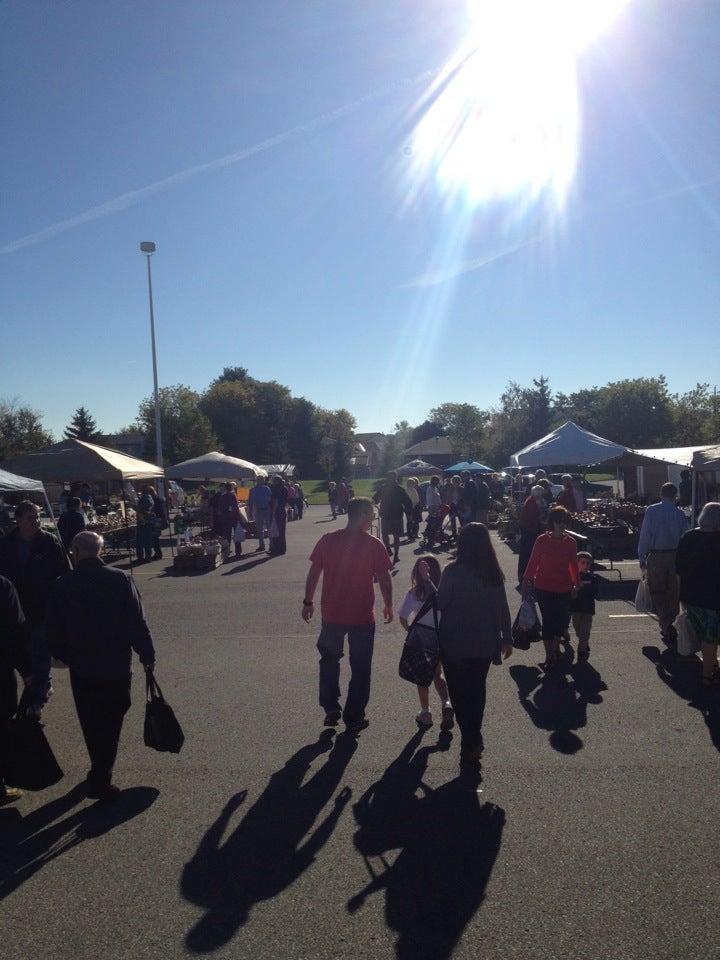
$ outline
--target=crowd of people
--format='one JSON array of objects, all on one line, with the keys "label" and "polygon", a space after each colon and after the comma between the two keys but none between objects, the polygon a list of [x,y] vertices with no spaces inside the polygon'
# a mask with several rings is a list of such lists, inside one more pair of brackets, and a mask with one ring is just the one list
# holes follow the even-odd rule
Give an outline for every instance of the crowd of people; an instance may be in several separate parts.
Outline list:
[{"label": "crowd of people", "polygon": [[[374,498],[350,497],[335,483],[332,514],[346,513],[347,525],[321,537],[311,554],[302,609],[305,622],[314,618],[316,593],[322,580],[321,605],[319,701],[329,728],[343,721],[353,735],[367,727],[375,627],[375,583],[382,594],[384,623],[394,621],[392,570],[398,559],[403,522],[414,537],[424,509],[428,511],[428,526],[440,515],[457,520],[456,555],[443,569],[433,553],[417,557],[398,612],[409,639],[419,625],[438,645],[427,682],[418,683],[419,726],[433,725],[429,688],[434,687],[439,699],[442,731],[461,728],[461,765],[478,767],[484,748],[482,729],[489,667],[512,655],[514,641],[505,582],[488,529],[482,519],[491,495],[487,485],[469,475],[430,480],[425,490],[411,477],[404,488],[390,472]],[[117,791],[111,780],[124,716],[130,704],[130,662],[134,650],[147,671],[154,671],[155,652],[138,593],[128,574],[102,563],[103,538],[88,530],[74,529],[77,504],[69,503],[63,539],[71,537],[72,569],[64,545],[40,527],[40,508],[26,500],[15,508],[16,528],[0,540],[0,803],[20,795],[5,779],[11,721],[18,708],[37,721],[52,693],[51,658],[69,667],[71,688],[91,764],[84,787],[89,797],[112,798]],[[665,644],[674,648],[680,603],[702,651],[702,686],[720,687],[717,656],[720,639],[720,502],[707,503],[699,515],[697,528],[689,531],[687,515],[676,505],[678,489],[665,483],[660,502],[648,507],[639,538],[639,560]],[[575,538],[568,534],[569,504],[581,508],[571,477],[555,503],[548,483],[538,476],[523,506],[532,535],[521,546],[525,553],[520,580],[523,602],[539,607],[546,673],[556,669],[562,656],[574,660],[569,628],[576,632],[578,661],[588,661],[597,587],[591,554],[577,550]],[[252,521],[256,526],[260,550],[268,540],[270,553],[284,554],[287,519],[302,516],[305,500],[302,486],[277,478],[257,478],[244,511],[230,482],[212,499],[213,523],[218,534],[234,537]],[[340,664],[347,637],[351,675],[345,702],[341,705]],[[153,488],[146,488],[140,498],[148,515],[153,514]],[[382,537],[371,535],[377,505]],[[19,708],[15,672],[20,674],[24,686]]]},{"label": "crowd of people", "polygon": [[[429,683],[418,686],[420,709],[415,721],[421,726],[431,726],[430,687],[434,686],[441,703],[441,730],[450,730],[456,719],[461,731],[461,763],[478,765],[483,751],[482,724],[486,698],[485,685],[490,666],[513,653],[513,636],[504,580],[486,524],[476,518],[485,501],[469,475],[443,483],[433,476],[423,499],[430,516],[452,504],[460,524],[456,556],[442,570],[436,555],[421,556],[413,565],[410,587],[399,608],[400,623],[409,633],[418,625],[437,635],[438,661]],[[320,651],[320,702],[327,726],[335,726],[342,720],[353,733],[368,726],[365,710],[369,701],[374,634],[374,582],[380,587],[385,624],[393,620],[393,586],[390,572],[397,562],[399,540],[405,518],[410,538],[416,532],[422,501],[417,481],[412,477],[404,490],[394,473],[390,473],[374,499],[379,508],[382,541],[371,535],[375,504],[367,497],[349,501],[347,528],[324,535],[311,554],[302,611],[306,623],[314,616],[316,590],[322,577]],[[571,513],[584,509],[584,494],[570,475],[563,477],[563,490],[556,503],[547,478],[540,471],[523,507],[528,535],[521,544],[520,586],[524,602],[538,606],[545,657],[540,666],[547,673],[557,668],[561,657],[585,663],[590,657],[590,643],[598,584],[591,553],[581,550],[566,529]],[[665,644],[672,648],[676,640],[675,622],[681,601],[702,652],[704,687],[720,685],[717,656],[720,639],[720,503],[710,502],[701,511],[696,529],[689,530],[686,514],[676,505],[677,488],[666,483],[660,503],[648,508],[640,535],[639,557]],[[348,642],[351,676],[344,708],[340,704],[339,672],[346,637]],[[571,644],[570,626],[577,638],[577,652]]]}]

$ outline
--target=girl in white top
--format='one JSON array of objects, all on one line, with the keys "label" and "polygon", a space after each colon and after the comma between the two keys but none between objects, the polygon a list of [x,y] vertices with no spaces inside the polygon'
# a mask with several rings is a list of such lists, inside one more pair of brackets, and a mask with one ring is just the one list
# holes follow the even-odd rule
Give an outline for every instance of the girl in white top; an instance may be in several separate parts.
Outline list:
[{"label": "girl in white top", "polygon": [[[415,616],[426,600],[439,584],[441,573],[440,565],[436,557],[428,555],[418,558],[411,573],[412,586],[406,595],[399,609],[398,616],[403,627],[407,632],[414,621]],[[449,699],[447,685],[442,673],[442,664],[438,663],[433,683],[442,703],[442,714],[441,731],[450,731],[454,725],[454,712]],[[430,727],[433,723],[433,717],[429,707],[429,687],[417,686],[421,709],[415,718],[420,727]],[[434,627],[436,622],[431,608],[418,622],[422,626]],[[441,616],[438,611],[438,623]]]}]

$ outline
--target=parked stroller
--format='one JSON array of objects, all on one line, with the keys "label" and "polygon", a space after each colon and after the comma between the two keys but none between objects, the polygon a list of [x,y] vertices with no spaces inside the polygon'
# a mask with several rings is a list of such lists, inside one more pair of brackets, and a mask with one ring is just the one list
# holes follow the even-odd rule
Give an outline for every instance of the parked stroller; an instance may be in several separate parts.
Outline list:
[{"label": "parked stroller", "polygon": [[419,547],[424,550],[436,546],[447,547],[453,542],[453,536],[450,521],[451,508],[447,505],[443,504],[440,509],[438,514],[428,516],[427,524],[420,542]]}]

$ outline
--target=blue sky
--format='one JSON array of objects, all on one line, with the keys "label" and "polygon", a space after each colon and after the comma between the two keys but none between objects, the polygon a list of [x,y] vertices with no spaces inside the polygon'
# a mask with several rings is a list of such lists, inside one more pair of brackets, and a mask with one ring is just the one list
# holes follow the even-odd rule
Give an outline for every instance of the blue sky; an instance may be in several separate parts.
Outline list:
[{"label": "blue sky", "polygon": [[[152,386],[144,265],[137,243],[152,238],[160,383],[203,387],[226,365],[243,364],[257,378],[278,380],[322,406],[349,408],[363,430],[385,430],[400,418],[418,423],[437,402],[468,401],[486,406],[496,401],[508,378],[526,382],[543,372],[563,392],[624,377],[666,373],[673,391],[720,380],[720,58],[720,10],[714,0],[629,0],[613,24],[576,58],[581,121],[575,169],[559,206],[545,193],[531,202],[523,193],[470,201],[465,190],[453,193],[431,170],[418,175],[418,104],[441,68],[467,40],[471,22],[465,0],[260,0],[192,2],[16,2],[0,8],[4,203],[0,221],[2,337],[0,394],[37,407],[56,434],[83,403],[107,431],[129,423]],[[495,147],[487,143],[465,164],[476,177]],[[519,42],[531,32],[518,23]]]}]

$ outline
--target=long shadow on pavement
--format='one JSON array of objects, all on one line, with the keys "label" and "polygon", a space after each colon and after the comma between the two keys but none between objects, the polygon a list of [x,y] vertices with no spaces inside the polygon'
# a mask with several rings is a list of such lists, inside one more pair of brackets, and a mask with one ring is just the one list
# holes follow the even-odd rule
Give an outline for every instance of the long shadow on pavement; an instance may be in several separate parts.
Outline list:
[{"label": "long shadow on pavement", "polygon": [[17,809],[0,812],[0,901],[50,862],[86,840],[99,837],[148,809],[158,796],[158,790],[146,787],[137,787],[124,790],[110,803],[96,802],[58,821],[58,817],[68,812],[84,798],[82,787],[76,787],[68,793],[22,818]]},{"label": "long shadow on pavement", "polygon": [[245,572],[270,561],[274,558],[270,556],[257,556],[252,559],[252,554],[249,554],[246,561],[242,562],[240,558],[232,561],[237,564],[231,569],[224,571],[222,575],[227,576]]},{"label": "long shadow on pavement", "polygon": [[[358,826],[354,841],[371,877],[370,882],[347,903],[350,914],[359,911],[371,894],[384,890],[386,924],[398,933],[395,949],[398,960],[446,960],[451,956],[463,932],[480,906],[500,847],[506,817],[501,807],[479,801],[476,777],[462,775],[436,789],[422,782],[430,754],[447,747],[441,745],[418,748],[423,732],[417,733],[381,777],[353,807]],[[400,852],[391,863],[388,854],[398,848]],[[380,860],[376,870],[370,858]]]},{"label": "long shadow on pavement", "polygon": [[[193,953],[207,953],[226,945],[248,919],[252,907],[261,901],[275,897],[294,883],[311,864],[331,835],[351,795],[347,787],[336,797],[333,806],[316,827],[315,821],[335,791],[357,746],[355,738],[343,732],[333,741],[331,731],[324,731],[317,741],[302,748],[290,758],[282,769],[273,774],[266,788],[225,842],[221,842],[233,815],[246,799],[247,791],[242,791],[230,799],[216,821],[206,833],[191,861],[186,864],[181,879],[181,892],[186,899],[207,910],[186,936],[186,945]],[[324,764],[304,783],[310,764],[324,753],[329,753]]]},{"label": "long shadow on pavement", "polygon": [[660,679],[679,697],[687,702],[690,707],[700,712],[708,729],[712,742],[716,749],[720,750],[720,697],[717,689],[704,689],[701,684],[702,668],[700,660],[696,658],[680,658],[671,650],[660,651],[659,647],[647,645],[642,648],[643,655],[653,664]]},{"label": "long shadow on pavement", "polygon": [[574,731],[584,728],[587,723],[587,705],[602,703],[601,692],[608,689],[599,673],[587,662],[571,666],[562,661],[555,670],[545,674],[537,667],[515,665],[508,671],[517,685],[520,702],[534,724],[540,729],[550,731],[549,743],[559,753],[572,754],[583,748],[583,741]]}]

